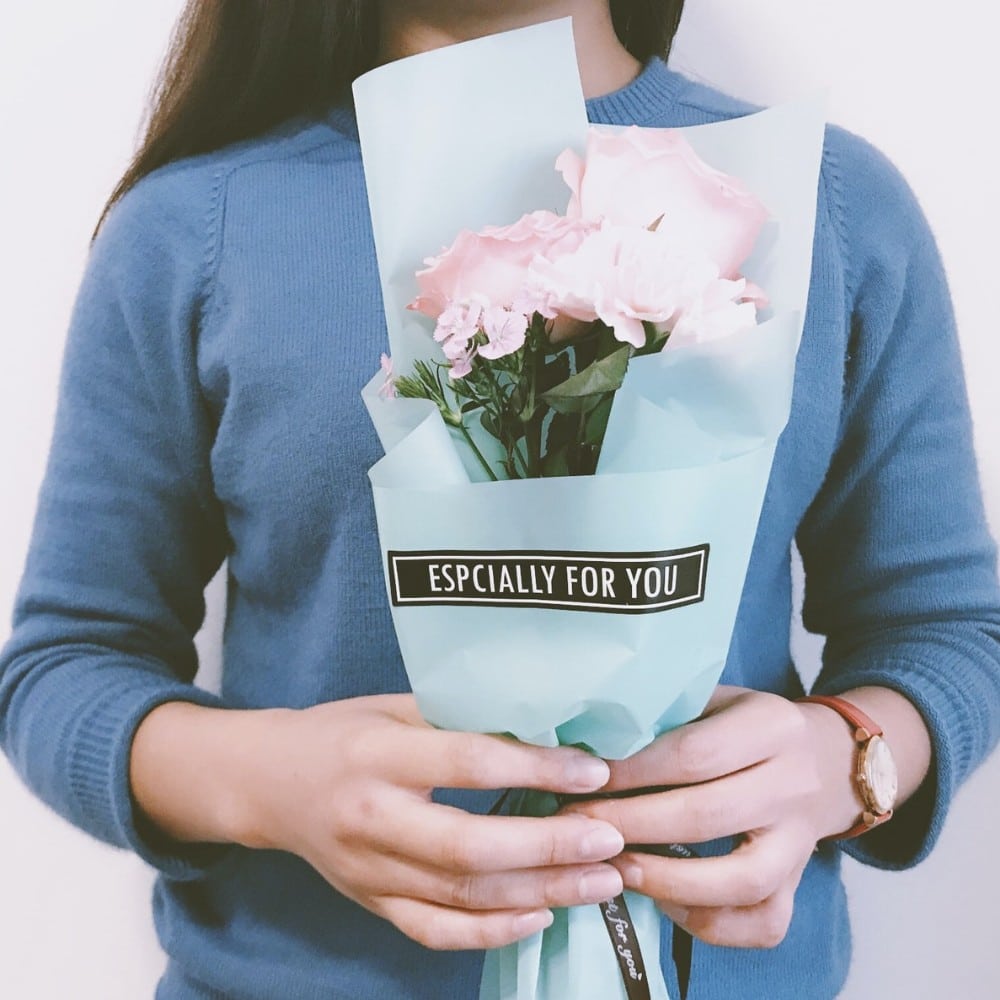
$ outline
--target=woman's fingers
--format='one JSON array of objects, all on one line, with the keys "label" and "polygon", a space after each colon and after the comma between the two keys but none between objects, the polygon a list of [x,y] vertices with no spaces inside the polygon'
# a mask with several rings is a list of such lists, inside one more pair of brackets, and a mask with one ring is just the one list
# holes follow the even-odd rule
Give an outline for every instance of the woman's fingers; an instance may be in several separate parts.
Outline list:
[{"label": "woman's fingers", "polygon": [[[386,738],[386,732],[375,730],[368,739],[362,736],[352,752],[368,768],[397,778],[415,788],[427,790],[438,787],[481,789],[528,788],[568,793],[598,792],[606,783],[610,773],[608,763],[583,751],[571,747],[548,748],[535,747],[501,736],[442,731],[424,727],[408,727],[398,742]],[[405,737],[405,754],[400,751]]]},{"label": "woman's fingers", "polygon": [[572,805],[564,811],[606,821],[621,831],[627,843],[635,844],[682,843],[700,843],[769,826],[781,815],[786,798],[800,793],[799,779],[777,772],[793,770],[793,761],[783,765],[776,762],[771,766],[757,765],[719,780],[626,798],[593,800]]},{"label": "woman's fingers", "polygon": [[702,717],[662,735],[648,747],[627,759],[610,763],[611,776],[603,791],[617,791],[640,788],[694,784],[734,773],[775,755],[791,742],[796,741],[804,720],[794,704],[781,697],[729,686],[720,686],[714,695]]},{"label": "woman's fingers", "polygon": [[384,808],[366,824],[361,816],[356,817],[354,829],[342,830],[341,838],[363,840],[387,853],[413,860],[425,866],[462,874],[474,874],[605,861],[619,854],[625,845],[621,834],[610,824],[580,816],[560,816],[541,818],[474,815],[448,806],[429,803],[415,795],[398,794],[385,797]]},{"label": "woman's fingers", "polygon": [[[622,875],[609,863],[474,874],[453,872],[420,866],[388,857],[379,862],[379,881],[385,892],[465,910],[529,910],[600,903],[621,893],[623,888]],[[377,896],[379,887],[375,886],[373,891]]]},{"label": "woman's fingers", "polygon": [[754,906],[739,908],[704,908],[682,909],[672,906],[661,906],[665,914],[695,937],[709,944],[728,947],[751,948],[774,948],[784,940],[791,922],[794,904],[794,887],[788,887],[761,903]]},{"label": "woman's fingers", "polygon": [[452,908],[405,897],[388,897],[380,900],[375,911],[394,924],[406,935],[428,948],[436,950],[476,950],[498,948],[528,937],[550,925],[553,919],[551,911],[545,909],[516,912],[508,911],[475,912]]},{"label": "woman's fingers", "polygon": [[807,831],[790,826],[758,833],[729,855],[716,858],[690,859],[665,858],[629,851],[613,862],[622,873],[625,887],[652,897],[668,917],[705,943],[734,947],[775,947],[785,938],[792,917],[795,891],[812,850]]},{"label": "woman's fingers", "polygon": [[625,847],[621,834],[607,823],[582,816],[527,817],[481,816],[432,802],[431,790],[443,786],[492,789],[531,787],[559,792],[595,792],[608,780],[608,765],[576,749],[529,747],[501,737],[436,731],[418,717],[413,696],[374,696],[267,714],[262,738],[251,745],[267,747],[256,760],[262,793],[250,802],[242,843],[294,852],[314,866],[337,891],[394,923],[405,933],[432,948],[491,948],[534,934],[551,920],[550,908],[602,901],[621,891],[621,875],[607,862]]},{"label": "woman's fingers", "polygon": [[663,857],[647,853],[627,851],[612,861],[622,874],[625,887],[649,896],[663,903],[683,907],[748,907],[757,905],[773,896],[802,866],[802,855],[811,853],[811,846],[786,831],[775,830],[753,835],[730,854],[719,857],[685,859]]}]

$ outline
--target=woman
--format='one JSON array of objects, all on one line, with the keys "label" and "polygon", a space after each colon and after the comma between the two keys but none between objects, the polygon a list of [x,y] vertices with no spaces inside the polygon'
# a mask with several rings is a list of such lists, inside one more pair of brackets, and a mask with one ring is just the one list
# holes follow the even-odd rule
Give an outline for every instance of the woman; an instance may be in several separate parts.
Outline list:
[{"label": "woman", "polygon": [[[572,13],[590,117],[619,124],[688,125],[749,110],[671,73],[653,55],[667,50],[681,5],[600,1],[515,3],[389,2],[376,5],[290,1],[279,8],[194,2],[145,146],[96,237],[67,348],[59,418],[11,638],[0,662],[0,733],[6,750],[38,793],[91,833],[134,848],[167,876],[157,884],[158,927],[171,960],[160,997],[475,996],[482,948],[508,943],[547,925],[550,907],[602,901],[626,886],[657,898],[668,916],[710,946],[697,948],[692,980],[698,996],[834,996],[847,970],[846,914],[833,837],[854,827],[864,805],[850,777],[856,751],[850,727],[829,706],[791,701],[802,692],[787,652],[790,541],[796,536],[807,567],[807,625],[830,636],[818,691],[840,694],[882,726],[899,765],[897,816],[846,847],[870,863],[899,868],[929,851],[953,791],[995,739],[1000,623],[993,554],[979,504],[951,316],[933,243],[908,190],[873,149],[831,129],[820,196],[812,295],[791,423],[779,450],[727,672],[705,718],[610,768],[575,751],[520,747],[492,737],[434,732],[419,721],[407,689],[387,614],[366,473],[379,454],[356,394],[385,340],[353,118],[341,91],[367,65],[510,27]],[[580,793],[675,786],[668,791],[585,805],[544,821],[473,815],[430,801],[431,788],[484,790],[445,798],[480,809],[507,785]],[[227,555],[230,573],[224,685],[220,700],[190,687],[203,584]],[[692,863],[623,851],[625,843],[704,842],[719,856]]]}]

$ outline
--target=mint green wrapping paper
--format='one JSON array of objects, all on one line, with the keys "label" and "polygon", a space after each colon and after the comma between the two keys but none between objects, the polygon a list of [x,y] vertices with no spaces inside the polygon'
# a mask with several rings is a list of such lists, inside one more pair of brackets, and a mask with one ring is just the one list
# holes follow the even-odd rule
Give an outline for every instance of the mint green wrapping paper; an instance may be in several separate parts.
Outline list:
[{"label": "mint green wrapping paper", "polygon": [[[541,608],[477,606],[394,607],[393,615],[403,657],[422,712],[429,721],[446,728],[508,733],[539,745],[584,744],[602,757],[623,758],[644,747],[655,734],[697,716],[718,680],[724,664],[783,411],[774,406],[774,397],[789,399],[791,366],[767,364],[781,347],[794,358],[795,326],[789,319],[772,321],[751,336],[736,338],[729,351],[692,348],[636,360],[613,409],[598,476],[471,483],[440,417],[432,412],[370,472],[383,551],[470,550],[626,553],[682,549],[707,542],[710,548],[704,601],[688,606],[640,616]],[[738,375],[747,379],[745,398],[730,411],[725,404]],[[373,415],[409,401],[372,398],[371,388],[365,394]],[[703,403],[716,426],[702,428],[693,402]],[[733,417],[729,428],[718,425],[728,412]],[[648,394],[659,388],[663,406]],[[704,445],[696,455],[691,438]]]},{"label": "mint green wrapping paper", "polygon": [[[393,619],[409,679],[424,718],[438,727],[509,734],[538,745],[579,744],[608,759],[630,756],[666,730],[699,716],[723,671],[776,444],[789,415],[796,354],[808,292],[823,116],[819,103],[802,101],[737,120],[683,130],[694,147],[711,165],[741,178],[768,207],[772,218],[745,270],[771,297],[762,326],[734,337],[634,359],[613,406],[596,476],[489,482],[428,401],[381,398],[378,375],[362,393],[387,455],[370,470],[390,601],[394,596],[390,552],[553,552],[552,568],[581,553],[642,554],[708,546],[701,600],[644,614],[575,607],[526,606],[393,604]],[[355,96],[391,349],[397,372],[406,373],[415,359],[441,359],[427,319],[404,308],[416,293],[415,270],[462,228],[507,223],[538,207],[562,211],[568,197],[551,165],[566,145],[583,150],[586,122],[568,19],[442,49],[385,66],[356,81]],[[553,926],[521,944],[487,953],[480,1000],[553,1000],[627,997],[599,907],[593,905],[558,911]],[[652,1000],[668,998],[659,963],[660,913],[648,898],[628,893],[629,907],[642,947]],[[444,138],[471,125],[489,140],[476,157],[453,156]],[[524,810],[545,812],[545,796],[526,796]],[[532,79],[508,71],[513,65],[534,67]]]}]

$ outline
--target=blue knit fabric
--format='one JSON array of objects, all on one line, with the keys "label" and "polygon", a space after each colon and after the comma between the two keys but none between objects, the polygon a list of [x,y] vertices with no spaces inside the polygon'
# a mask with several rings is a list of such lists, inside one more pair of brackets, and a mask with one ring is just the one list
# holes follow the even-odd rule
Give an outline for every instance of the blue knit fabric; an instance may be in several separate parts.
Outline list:
[{"label": "blue knit fabric", "polygon": [[[171,698],[235,707],[302,706],[407,687],[387,607],[367,473],[380,451],[358,393],[387,346],[360,157],[352,115],[345,105],[321,120],[298,120],[263,138],[168,166],[143,181],[113,210],[92,250],[67,341],[52,448],[9,640],[0,658],[0,743],[26,782],[60,813],[99,838],[136,851],[162,872],[155,893],[155,923],[171,963],[156,995],[163,1000],[227,997],[242,1000],[432,1000],[476,997],[482,955],[430,953],[336,893],[302,860],[287,854],[221,846],[174,846],[138,830],[127,781],[130,740],[145,712]],[[853,135],[829,128],[820,187],[811,295],[789,426],[780,441],[724,681],[793,696],[803,691],[789,653],[790,548],[797,539],[806,569],[805,623],[828,638],[817,691],[834,693],[867,683],[893,687],[914,700],[933,731],[934,766],[925,786],[889,824],[843,848],[867,863],[896,869],[917,863],[932,847],[956,789],[995,744],[1000,730],[1000,608],[993,546],[984,523],[952,311],[934,241],[911,191],[883,156]],[[837,847],[823,846],[805,871],[789,936],[772,950],[722,949],[695,943],[691,1000],[831,998],[845,979],[851,947]],[[656,126],[689,125],[745,114],[752,109],[681,77],[656,59],[623,91],[588,102],[591,120]],[[223,688],[219,699],[192,688],[204,586],[227,555],[229,576]]]}]

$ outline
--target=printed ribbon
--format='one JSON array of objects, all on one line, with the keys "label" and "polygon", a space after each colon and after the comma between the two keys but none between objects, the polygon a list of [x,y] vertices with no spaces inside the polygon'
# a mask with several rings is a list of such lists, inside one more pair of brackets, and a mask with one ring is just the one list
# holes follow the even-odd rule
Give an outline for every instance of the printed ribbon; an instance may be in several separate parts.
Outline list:
[{"label": "printed ribbon", "polygon": [[[628,1000],[650,1000],[645,962],[624,895],[619,895],[599,906],[622,977]],[[673,928],[672,955],[677,975],[680,1000],[686,1000],[689,987],[692,961],[692,938],[688,932],[675,923]],[[697,853],[686,845],[673,843],[656,846],[653,850],[661,856],[690,859],[698,857]],[[488,811],[488,815],[497,815],[502,811],[513,789],[506,789]],[[560,805],[589,798],[614,797],[607,794],[594,796],[556,795]],[[619,793],[619,797],[629,797],[629,793]]]},{"label": "printed ribbon", "polygon": [[[627,1000],[650,1000],[645,965],[640,946],[624,896],[620,895],[601,905],[602,916],[612,944],[626,990]],[[672,953],[678,980],[679,1000],[686,1000],[689,987],[692,961],[692,939],[690,933],[674,923]],[[657,847],[656,853],[662,856],[688,859],[698,857],[693,850],[683,844],[670,844]]]},{"label": "printed ribbon", "polygon": [[645,967],[638,938],[635,932],[624,895],[620,895],[600,905],[602,914],[616,957],[625,987],[628,1000],[650,1000],[650,996]]}]

